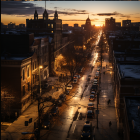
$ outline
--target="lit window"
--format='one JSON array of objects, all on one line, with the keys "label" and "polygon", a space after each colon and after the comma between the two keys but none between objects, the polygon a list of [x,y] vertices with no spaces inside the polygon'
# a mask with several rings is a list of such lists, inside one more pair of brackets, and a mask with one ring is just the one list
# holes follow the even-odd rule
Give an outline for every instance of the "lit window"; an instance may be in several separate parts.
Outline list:
[{"label": "lit window", "polygon": [[51,24],[51,28],[53,28],[53,24]]},{"label": "lit window", "polygon": [[50,27],[50,24],[48,24],[48,27]]},{"label": "lit window", "polygon": [[53,31],[50,32],[53,33]]}]

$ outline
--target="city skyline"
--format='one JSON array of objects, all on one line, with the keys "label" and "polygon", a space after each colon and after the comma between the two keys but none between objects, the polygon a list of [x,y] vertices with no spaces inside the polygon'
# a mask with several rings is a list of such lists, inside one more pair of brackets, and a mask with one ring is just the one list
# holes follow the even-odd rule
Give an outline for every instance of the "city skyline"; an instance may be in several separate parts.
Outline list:
[{"label": "city skyline", "polygon": [[[57,9],[59,19],[62,19],[62,24],[69,24],[69,26],[73,26],[75,24],[79,24],[79,26],[86,23],[85,22],[89,15],[89,17],[91,20],[91,25],[100,26],[105,25],[105,18],[109,18],[112,17],[116,19],[116,22],[121,22],[122,25],[122,20],[126,20],[128,19],[132,21],[133,22],[140,22],[140,11],[139,6],[140,8],[140,3],[137,1],[108,1],[57,1],[46,1],[46,9],[49,15],[49,19],[53,19],[55,10]],[[33,1],[22,2],[17,1],[19,2],[14,1],[14,2],[10,1],[6,2],[2,1],[1,4],[1,22],[6,25],[11,22],[17,24],[15,25],[22,24],[26,24],[26,19],[33,19],[35,10],[36,9],[38,13],[39,19],[43,19],[43,13],[45,9],[45,1],[37,1],[31,2]]]}]

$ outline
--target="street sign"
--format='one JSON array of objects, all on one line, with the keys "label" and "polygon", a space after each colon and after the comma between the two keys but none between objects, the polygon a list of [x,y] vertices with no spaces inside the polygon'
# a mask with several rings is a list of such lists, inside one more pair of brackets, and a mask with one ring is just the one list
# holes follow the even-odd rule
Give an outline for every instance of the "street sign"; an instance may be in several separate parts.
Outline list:
[{"label": "street sign", "polygon": [[96,114],[99,114],[99,110],[96,110]]}]

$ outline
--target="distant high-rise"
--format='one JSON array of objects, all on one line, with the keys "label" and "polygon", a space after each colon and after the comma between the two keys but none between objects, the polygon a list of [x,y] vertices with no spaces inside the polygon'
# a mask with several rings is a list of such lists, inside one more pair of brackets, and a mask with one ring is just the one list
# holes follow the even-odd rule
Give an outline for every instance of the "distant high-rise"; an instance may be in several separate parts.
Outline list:
[{"label": "distant high-rise", "polygon": [[78,27],[78,24],[74,24],[74,27]]},{"label": "distant high-rise", "polygon": [[91,30],[91,22],[89,18],[89,15],[88,18],[86,20],[85,26],[85,30]]},{"label": "distant high-rise", "polygon": [[113,29],[115,26],[115,20],[112,16],[111,18],[106,18],[105,21],[105,27],[109,29]]},{"label": "distant high-rise", "polygon": [[131,27],[131,20],[122,20],[122,26],[125,27]]}]

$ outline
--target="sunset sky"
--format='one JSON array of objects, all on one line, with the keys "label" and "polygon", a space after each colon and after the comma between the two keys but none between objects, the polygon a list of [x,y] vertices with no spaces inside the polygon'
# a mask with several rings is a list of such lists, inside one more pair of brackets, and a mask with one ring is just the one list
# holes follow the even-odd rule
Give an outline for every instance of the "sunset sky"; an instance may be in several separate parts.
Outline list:
[{"label": "sunset sky", "polygon": [[[85,20],[87,19],[88,15],[91,20],[91,24],[94,25],[101,25],[105,24],[105,18],[109,18],[112,17],[116,19],[116,22],[121,22],[122,24],[122,20],[130,19],[132,23],[133,22],[140,22],[140,2],[138,1],[46,1],[46,9],[49,15],[49,19],[53,19],[55,10],[57,7],[58,14],[58,18],[62,20],[62,24],[69,24],[69,26],[74,26],[72,25],[76,23],[80,26],[82,25],[80,24],[85,24]],[[16,25],[21,24],[21,23],[26,24],[26,19],[33,19],[34,17],[35,8],[36,8],[40,19],[42,17],[45,7],[45,1],[37,1],[33,2],[29,1],[28,2],[10,1],[1,1],[1,22],[6,25],[11,22],[15,23]]]}]

